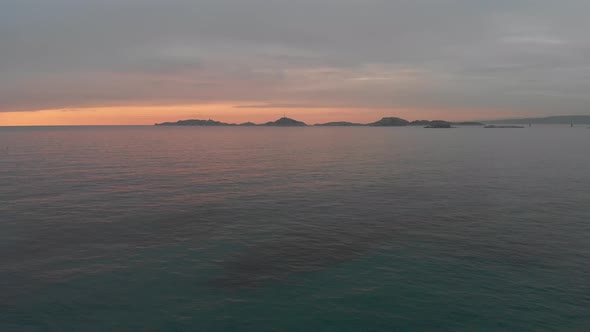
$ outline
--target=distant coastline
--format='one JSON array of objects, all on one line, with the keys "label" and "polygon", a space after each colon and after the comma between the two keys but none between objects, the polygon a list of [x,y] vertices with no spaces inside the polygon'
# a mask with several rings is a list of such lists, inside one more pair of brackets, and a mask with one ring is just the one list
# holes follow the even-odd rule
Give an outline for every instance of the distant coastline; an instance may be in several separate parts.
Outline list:
[{"label": "distant coastline", "polygon": [[[590,124],[590,115],[572,115],[570,116],[553,116],[537,118],[499,119],[500,120],[458,122],[454,122],[442,120],[419,120],[409,121],[405,119],[397,117],[385,117],[377,121],[370,123],[356,123],[343,121],[339,121],[309,125],[304,122],[287,117],[283,117],[275,121],[258,124],[251,122],[247,122],[238,124],[234,123],[226,123],[210,119],[206,120],[192,119],[170,122],[156,123],[155,126],[260,126],[283,127],[301,127],[305,126],[342,127],[360,126],[385,127],[421,126],[427,128],[451,128],[454,126],[479,126],[483,127],[487,125],[498,124],[510,124],[514,125],[525,124],[529,125],[542,124],[553,124],[584,125]],[[497,126],[494,128],[501,128],[501,126]]]},{"label": "distant coastline", "polygon": [[237,124],[233,123],[226,123],[209,119],[207,120],[192,119],[173,122],[156,123],[155,126],[260,126],[283,127],[292,127],[315,126],[333,127],[338,126],[348,127],[355,126],[386,127],[421,126],[428,128],[450,128],[454,125],[465,126],[485,126],[485,124],[477,122],[452,122],[440,120],[421,120],[411,121],[396,117],[385,117],[375,122],[363,124],[342,121],[336,122],[321,123],[309,125],[301,121],[286,117],[283,117],[277,120],[260,124],[249,122]]}]

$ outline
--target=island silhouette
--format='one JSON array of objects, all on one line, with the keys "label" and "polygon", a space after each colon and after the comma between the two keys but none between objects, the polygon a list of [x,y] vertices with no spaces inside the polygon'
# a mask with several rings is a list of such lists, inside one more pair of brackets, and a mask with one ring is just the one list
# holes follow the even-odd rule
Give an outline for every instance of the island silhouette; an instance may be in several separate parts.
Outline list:
[{"label": "island silhouette", "polygon": [[[377,121],[365,124],[342,121],[315,124],[312,126],[327,126],[331,127],[338,126],[348,127],[353,126],[390,127],[417,126],[422,126],[425,128],[451,128],[454,126],[482,126],[490,125],[486,128],[519,128],[522,126],[507,126],[499,124],[511,125],[528,124],[566,124],[570,125],[579,124],[590,124],[590,116],[582,115],[572,115],[570,116],[552,116],[541,118],[527,118],[511,119],[489,120],[484,123],[471,121],[467,122],[454,122],[442,120],[419,120],[409,121],[405,119],[397,117],[384,117]],[[261,126],[284,127],[301,127],[309,125],[301,121],[286,117],[282,117],[275,121],[258,124],[251,122],[247,122],[239,124],[231,123],[226,123],[210,119],[206,120],[192,119],[170,122],[156,123],[155,126]]]},{"label": "island silhouette", "polygon": [[307,126],[307,124],[303,122],[295,120],[290,118],[284,117],[272,122],[268,122],[261,125],[264,126],[281,126],[294,127],[292,126],[298,127],[303,126]]},{"label": "island silhouette", "polygon": [[[319,123],[312,126],[360,126],[383,127],[421,126],[428,128],[451,128],[452,125],[465,125],[484,126],[484,123],[472,122],[464,122],[456,123],[440,120],[421,120],[411,121],[396,117],[385,117],[377,121],[365,124],[342,121],[335,122]],[[206,120],[193,119],[170,122],[156,123],[155,126],[261,126],[284,127],[301,127],[309,125],[301,121],[286,117],[283,117],[275,121],[268,122],[261,124],[257,124],[249,122],[239,124],[231,123],[226,123],[210,119]]]}]

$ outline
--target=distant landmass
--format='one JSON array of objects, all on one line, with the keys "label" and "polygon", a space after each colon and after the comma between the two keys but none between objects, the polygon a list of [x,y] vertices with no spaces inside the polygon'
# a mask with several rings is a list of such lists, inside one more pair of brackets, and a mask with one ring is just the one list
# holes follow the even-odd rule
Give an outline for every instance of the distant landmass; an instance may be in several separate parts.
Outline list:
[{"label": "distant landmass", "polygon": [[[373,126],[388,127],[411,126],[425,126],[429,128],[447,128],[451,127],[451,122],[440,120],[418,120],[410,122],[404,119],[396,117],[384,117],[378,121],[371,123],[365,124],[342,121],[316,124],[313,126]],[[197,120],[199,119],[182,120],[174,122],[157,123],[156,126],[267,126],[294,127],[307,126],[306,123],[286,117],[279,118],[280,119],[262,124],[256,124],[251,122],[247,122],[239,124],[233,124],[212,120]],[[468,123],[459,123],[464,125],[471,124],[475,124],[483,126],[483,124],[470,122]]]},{"label": "distant landmass", "polygon": [[485,124],[478,122],[455,122],[454,125],[465,126],[485,126]]},{"label": "distant landmass", "polygon": [[[315,124],[314,126],[361,126],[384,127],[417,126],[422,126],[428,128],[450,128],[454,125],[459,126],[486,126],[486,124],[510,124],[514,125],[525,124],[590,124],[590,115],[575,115],[573,116],[556,116],[532,118],[505,119],[485,121],[487,123],[477,122],[452,122],[441,120],[417,120],[411,121],[396,117],[384,117],[378,121],[366,124],[341,121]],[[252,122],[247,122],[239,124],[228,123],[212,120],[200,120],[196,119],[182,120],[171,122],[156,123],[157,126],[265,126],[288,127],[298,127],[307,126],[306,123],[287,117],[282,117],[280,119],[262,124],[256,124]]]},{"label": "distant landmass", "polygon": [[265,126],[285,126],[289,127],[298,126],[307,126],[307,124],[303,122],[295,120],[290,118],[284,117],[281,118],[273,122],[268,122],[262,125]]},{"label": "distant landmass", "polygon": [[427,126],[431,124],[431,121],[429,120],[416,120],[409,123],[410,126]]},{"label": "distant landmass", "polygon": [[[262,124],[257,124],[250,122],[243,123],[238,125],[216,121],[211,119],[207,120],[189,119],[191,120],[181,120],[174,122],[155,123],[156,126],[269,126],[292,127],[308,126],[306,123],[286,117],[280,118],[280,119]],[[340,122],[332,122],[320,124],[316,124],[315,126],[406,126],[411,123],[407,120],[395,117],[385,117],[378,121],[367,124],[354,123],[342,121]],[[432,122],[428,120],[426,124],[430,124]]]},{"label": "distant landmass", "polygon": [[320,124],[315,124],[315,126],[366,126],[366,124],[355,123],[349,122],[341,121],[339,122],[331,122]]},{"label": "distant landmass", "polygon": [[527,118],[505,119],[485,121],[488,123],[497,124],[573,124],[590,124],[590,115],[571,115],[567,116],[555,116],[532,118]]},{"label": "distant landmass", "polygon": [[190,119],[188,120],[182,120],[175,122],[167,122],[156,124],[158,126],[231,126],[234,124],[230,124],[217,121],[209,119],[210,120],[202,120]]},{"label": "distant landmass", "polygon": [[452,128],[452,123],[447,121],[439,120],[432,120],[429,125],[428,125],[423,128]]},{"label": "distant landmass", "polygon": [[210,120],[201,120],[195,119],[185,120],[181,120],[174,122],[155,123],[156,126],[308,126],[304,122],[298,121],[287,117],[283,117],[275,121],[262,124],[258,125],[251,122],[247,122],[239,124],[234,124],[226,123],[209,119]]},{"label": "distant landmass", "polygon": [[380,120],[376,122],[368,124],[370,126],[407,126],[411,123],[410,122],[404,119],[399,118],[395,117],[385,117]]}]

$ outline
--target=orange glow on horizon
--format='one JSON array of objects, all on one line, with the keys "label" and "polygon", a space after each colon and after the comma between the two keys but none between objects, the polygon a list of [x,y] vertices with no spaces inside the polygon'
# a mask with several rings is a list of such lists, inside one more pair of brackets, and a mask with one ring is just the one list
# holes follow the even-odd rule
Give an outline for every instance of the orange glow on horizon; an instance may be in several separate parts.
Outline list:
[{"label": "orange glow on horizon", "polygon": [[[250,121],[256,123],[262,123],[276,120],[284,115],[311,124],[335,121],[346,121],[364,123],[374,122],[383,117],[395,116],[410,120],[425,119],[440,119],[453,121],[472,120],[478,118],[473,114],[483,114],[472,110],[463,110],[393,109],[331,108],[236,108],[234,104],[190,104],[192,105],[103,107],[66,109],[55,109],[21,112],[0,112],[0,126],[30,126],[53,125],[151,125],[155,123],[181,120],[186,119],[211,119],[231,123],[240,123]],[[509,112],[485,112],[495,117],[511,117]]]}]

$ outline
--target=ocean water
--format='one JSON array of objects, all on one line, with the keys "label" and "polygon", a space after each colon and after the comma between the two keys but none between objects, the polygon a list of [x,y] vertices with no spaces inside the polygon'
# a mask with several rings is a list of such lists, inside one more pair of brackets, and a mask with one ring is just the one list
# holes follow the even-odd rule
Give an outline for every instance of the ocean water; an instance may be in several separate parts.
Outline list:
[{"label": "ocean water", "polygon": [[521,129],[325,128],[84,127],[0,128],[0,331],[552,331],[590,331],[590,131],[584,127],[538,126]]}]

